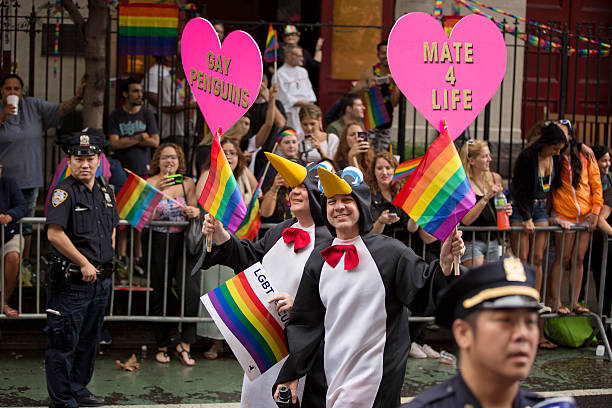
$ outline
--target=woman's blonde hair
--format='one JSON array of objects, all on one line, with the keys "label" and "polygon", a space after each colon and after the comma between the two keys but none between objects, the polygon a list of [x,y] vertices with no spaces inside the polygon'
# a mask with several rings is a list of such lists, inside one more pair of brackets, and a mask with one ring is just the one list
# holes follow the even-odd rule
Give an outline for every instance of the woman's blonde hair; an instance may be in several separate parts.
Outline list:
[{"label": "woman's blonde hair", "polygon": [[[459,155],[467,176],[471,183],[474,180],[472,167],[469,162],[469,158],[474,158],[478,156],[485,147],[489,148],[488,142],[479,140],[470,139],[462,146]],[[475,180],[479,185],[484,186],[485,190],[484,193],[492,190],[494,182],[491,171],[487,171],[482,174],[482,180]]]},{"label": "woman's blonde hair", "polygon": [[183,151],[181,147],[174,143],[161,143],[157,148],[154,153],[150,163],[149,174],[153,176],[159,174],[160,170],[159,163],[162,150],[168,147],[172,147],[175,151],[178,157],[178,165],[177,174],[184,174],[186,169],[185,164],[185,157]]}]

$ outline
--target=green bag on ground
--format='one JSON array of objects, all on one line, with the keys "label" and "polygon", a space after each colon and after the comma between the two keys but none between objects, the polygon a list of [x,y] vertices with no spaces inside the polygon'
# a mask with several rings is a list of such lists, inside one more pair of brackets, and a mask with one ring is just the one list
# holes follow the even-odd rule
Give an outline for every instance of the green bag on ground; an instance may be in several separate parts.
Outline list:
[{"label": "green bag on ground", "polygon": [[558,317],[546,319],[544,326],[544,334],[548,339],[561,346],[576,348],[581,347],[588,338],[592,335],[593,331],[591,324],[591,316],[572,316],[570,317]]}]

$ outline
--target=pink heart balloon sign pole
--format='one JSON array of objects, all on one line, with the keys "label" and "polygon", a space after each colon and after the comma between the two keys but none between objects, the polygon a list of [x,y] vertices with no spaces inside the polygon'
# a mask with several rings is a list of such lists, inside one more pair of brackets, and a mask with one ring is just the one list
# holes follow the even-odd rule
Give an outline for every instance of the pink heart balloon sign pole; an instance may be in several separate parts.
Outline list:
[{"label": "pink heart balloon sign pole", "polygon": [[481,16],[471,15],[464,17],[456,24],[448,37],[439,21],[425,13],[416,12],[402,16],[395,24],[388,39],[388,60],[391,73],[395,82],[406,97],[413,105],[438,131],[442,132],[444,118],[452,138],[457,138],[479,114],[494,95],[505,74],[507,55],[504,38],[499,29],[493,22]]},{"label": "pink heart balloon sign pole", "polygon": [[199,107],[211,131],[222,133],[228,130],[238,119],[244,115],[257,98],[262,76],[262,58],[257,44],[249,34],[243,31],[232,31],[221,45],[216,32],[210,22],[202,18],[193,18],[186,25],[183,31],[181,41],[181,56],[185,75]]}]

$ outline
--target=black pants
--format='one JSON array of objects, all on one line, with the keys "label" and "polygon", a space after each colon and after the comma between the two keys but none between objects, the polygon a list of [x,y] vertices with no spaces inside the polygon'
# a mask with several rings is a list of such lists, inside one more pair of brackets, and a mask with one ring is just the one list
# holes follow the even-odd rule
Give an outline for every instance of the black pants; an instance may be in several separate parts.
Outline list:
[{"label": "black pants", "polygon": [[67,407],[74,408],[78,407],[76,400],[84,398],[92,394],[86,387],[92,377],[104,312],[110,290],[111,279],[97,280],[92,283],[67,283],[60,289],[53,291],[47,290],[47,324],[45,330],[47,334],[47,340],[45,358],[45,367],[48,391],[53,407]]},{"label": "black pants", "polygon": [[[607,244],[607,237],[598,231],[596,231],[593,236],[592,255],[591,267],[593,271],[596,292],[599,302],[600,292],[600,285],[602,273],[602,267],[603,246]],[[603,315],[610,316],[612,304],[612,247],[609,246],[607,256],[606,273],[603,300]]]},{"label": "black pants", "polygon": [[[153,231],[151,247],[151,283],[152,289],[150,313],[155,316],[168,315],[173,308],[177,306],[180,314],[183,292],[183,276],[185,277],[184,292],[184,317],[198,317],[200,290],[200,274],[191,275],[191,270],[195,260],[186,253],[183,242],[183,233],[162,233]],[[170,342],[169,332],[173,324],[169,323],[158,323],[156,327],[156,341],[158,347],[167,347]],[[182,323],[181,341],[192,345],[196,340],[196,323]],[[172,292],[173,277],[177,285],[178,301]],[[164,306],[164,292],[166,296],[166,303]],[[183,259],[185,259],[185,267],[183,270]]]}]

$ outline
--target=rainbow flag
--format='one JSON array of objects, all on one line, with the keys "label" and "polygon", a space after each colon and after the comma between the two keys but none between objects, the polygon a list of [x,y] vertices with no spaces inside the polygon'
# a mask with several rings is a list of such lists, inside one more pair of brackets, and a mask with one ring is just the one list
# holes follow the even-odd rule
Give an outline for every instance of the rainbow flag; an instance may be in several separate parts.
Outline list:
[{"label": "rainbow flag", "polygon": [[[57,184],[72,174],[68,165],[68,158],[66,155],[60,162],[55,172],[47,194],[44,209],[44,213],[46,217],[51,195]],[[111,178],[110,164],[104,153],[100,153],[100,163],[95,173],[95,177],[99,177],[102,175],[108,180]]]},{"label": "rainbow flag", "polygon": [[399,194],[393,199],[393,204],[399,206],[420,226],[427,232],[443,242],[465,215],[476,204],[476,199],[454,144],[446,127],[437,139],[431,145],[423,157],[421,162]]},{"label": "rainbow flag", "polygon": [[119,54],[124,55],[152,55],[156,56],[173,55],[177,54],[178,16],[178,7],[173,4],[133,3],[129,4],[120,4],[119,9]]},{"label": "rainbow flag", "polygon": [[[209,293],[201,297],[202,302],[232,350],[234,354],[250,380],[253,380],[283,359],[289,353],[283,329],[288,316],[279,316],[273,305],[267,301],[275,292],[273,283],[268,280],[267,276],[260,263],[256,263],[244,271],[230,279]],[[263,282],[267,283],[264,288]]]},{"label": "rainbow flag", "polygon": [[276,31],[272,27],[272,25],[269,25],[269,29],[267,35],[266,41],[266,45],[263,56],[263,61],[270,63],[277,61],[277,56],[279,45],[277,39]]},{"label": "rainbow flag", "polygon": [[140,177],[132,172],[126,169],[128,173],[128,178],[119,192],[116,197],[117,209],[121,218],[126,220],[139,231],[142,231],[143,227],[147,224],[160,200],[164,197],[162,192],[157,189]]},{"label": "rainbow flag", "polygon": [[260,204],[259,205],[258,195],[264,178],[263,176],[259,182],[247,209],[246,214],[236,232],[236,236],[240,239],[246,238],[254,242],[261,225],[261,220],[259,212]]},{"label": "rainbow flag", "polygon": [[206,211],[219,220],[233,233],[235,234],[246,214],[246,207],[234,176],[221,147],[219,141],[219,131],[214,136],[211,148],[211,163],[209,173],[203,190],[199,199],[199,202]]},{"label": "rainbow flag", "polygon": [[366,130],[372,129],[390,122],[390,118],[379,86],[374,86],[367,91],[363,96],[363,102],[366,108],[364,116],[364,125]]},{"label": "rainbow flag", "polygon": [[398,165],[394,172],[394,175],[391,182],[393,184],[398,181],[402,179],[410,176],[420,163],[423,157],[419,157],[402,163]]}]

